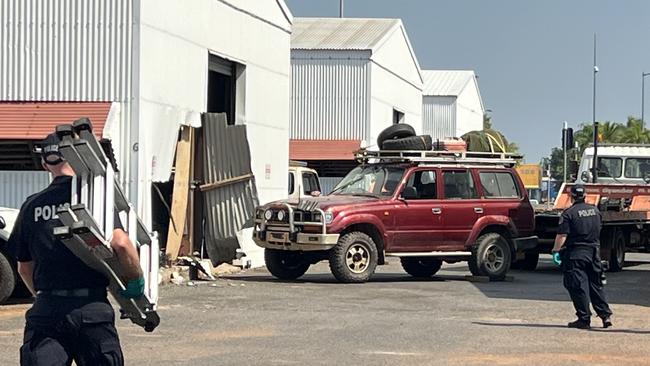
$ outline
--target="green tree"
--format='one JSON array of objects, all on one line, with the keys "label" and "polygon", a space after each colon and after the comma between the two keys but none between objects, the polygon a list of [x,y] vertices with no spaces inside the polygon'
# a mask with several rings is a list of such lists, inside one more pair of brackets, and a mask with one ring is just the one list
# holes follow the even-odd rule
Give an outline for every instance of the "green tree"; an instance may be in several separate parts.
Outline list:
[{"label": "green tree", "polygon": [[627,143],[638,144],[646,144],[650,143],[650,131],[644,127],[641,120],[630,116],[627,121],[626,125],[624,129],[622,138],[621,142]]}]

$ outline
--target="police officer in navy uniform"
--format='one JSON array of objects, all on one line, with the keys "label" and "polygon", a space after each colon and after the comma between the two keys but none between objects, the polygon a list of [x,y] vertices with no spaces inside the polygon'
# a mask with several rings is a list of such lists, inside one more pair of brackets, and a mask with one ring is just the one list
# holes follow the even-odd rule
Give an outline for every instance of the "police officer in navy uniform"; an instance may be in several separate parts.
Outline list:
[{"label": "police officer in navy uniform", "polygon": [[577,320],[568,324],[569,328],[589,329],[591,316],[590,301],[601,320],[604,328],[612,327],[612,323],[610,319],[612,312],[606,300],[601,275],[603,270],[599,254],[599,239],[601,228],[601,214],[596,206],[585,203],[585,188],[579,184],[571,187],[571,196],[574,204],[562,213],[553,251],[554,262],[561,264],[564,276],[564,285],[569,293],[576,310]]},{"label": "police officer in navy uniform", "polygon": [[[19,272],[25,284],[36,297],[34,305],[27,311],[23,345],[20,350],[20,365],[71,365],[73,360],[79,365],[124,365],[123,356],[115,326],[115,317],[113,309],[107,298],[108,278],[87,266],[53,235],[53,229],[62,225],[56,213],[59,208],[69,205],[71,197],[71,183],[74,172],[58,150],[59,138],[51,133],[42,144],[42,166],[53,175],[53,181],[46,189],[28,198],[22,206],[9,241],[9,246],[17,258]],[[127,288],[122,295],[126,297],[137,297],[143,293],[144,283],[136,249],[120,226],[117,216],[116,227],[109,241],[125,273]]]}]

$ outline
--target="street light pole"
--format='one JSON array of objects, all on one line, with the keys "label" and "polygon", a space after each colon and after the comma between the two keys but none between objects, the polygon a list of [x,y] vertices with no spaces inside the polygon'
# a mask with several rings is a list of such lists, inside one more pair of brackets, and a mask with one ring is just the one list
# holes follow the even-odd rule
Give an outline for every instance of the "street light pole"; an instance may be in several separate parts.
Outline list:
[{"label": "street light pole", "polygon": [[641,116],[642,128],[645,128],[644,119],[644,107],[645,103],[644,92],[644,85],[645,77],[650,76],[650,72],[646,73],[647,72],[642,72],[642,85],[641,104]]},{"label": "street light pole", "polygon": [[340,18],[343,18],[343,14],[344,10],[343,11],[344,5],[344,0],[340,0],[340,4],[339,15]]},{"label": "street light pole", "polygon": [[592,117],[594,134],[593,139],[594,150],[593,154],[592,169],[592,179],[593,183],[597,183],[597,158],[598,136],[598,122],[596,122],[596,75],[598,71],[598,68],[596,64],[596,35],[594,32],[594,40],[593,49],[594,53],[593,64],[593,98],[592,103],[593,111]]}]

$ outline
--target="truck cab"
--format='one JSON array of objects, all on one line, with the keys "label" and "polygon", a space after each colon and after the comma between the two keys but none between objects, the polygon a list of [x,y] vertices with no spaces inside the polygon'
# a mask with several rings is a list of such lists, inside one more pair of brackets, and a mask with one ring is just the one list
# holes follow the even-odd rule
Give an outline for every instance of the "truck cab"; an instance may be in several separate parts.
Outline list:
[{"label": "truck cab", "polygon": [[318,174],[315,170],[308,168],[306,162],[290,161],[288,176],[288,198],[292,199],[296,199],[300,197],[317,197],[321,195],[321,188]]},{"label": "truck cab", "polygon": [[[630,184],[647,185],[650,180],[650,145],[634,144],[598,144],[598,158],[597,169],[598,173],[597,182],[605,184]],[[592,181],[592,169],[594,150],[592,146],[586,148],[580,163],[577,179],[579,183],[588,183]]]}]

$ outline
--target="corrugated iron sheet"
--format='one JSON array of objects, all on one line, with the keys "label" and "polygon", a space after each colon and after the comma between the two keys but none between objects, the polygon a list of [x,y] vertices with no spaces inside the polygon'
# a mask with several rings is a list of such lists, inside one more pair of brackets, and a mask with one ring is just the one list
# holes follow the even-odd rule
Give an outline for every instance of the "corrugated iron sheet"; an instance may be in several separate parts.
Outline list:
[{"label": "corrugated iron sheet", "polygon": [[114,130],[113,140],[119,139],[116,152],[121,167],[120,180],[124,182],[130,181],[129,174],[131,107],[133,4],[132,0],[1,0],[0,5],[0,101],[84,101],[117,102],[122,105],[118,128]]},{"label": "corrugated iron sheet", "polygon": [[320,177],[321,191],[323,195],[328,195],[344,177]]},{"label": "corrugated iron sheet", "polygon": [[[258,198],[255,180],[251,179],[204,192],[204,206],[206,211],[205,240],[207,251],[213,263],[227,262],[235,258],[236,249],[240,247],[236,235],[243,229],[252,227],[256,207],[258,203]],[[212,183],[252,174],[250,151],[246,133],[246,125],[227,126],[226,114],[206,113],[202,115],[202,122],[204,141],[204,164],[203,168],[205,184]]]},{"label": "corrugated iron sheet", "polygon": [[375,48],[380,42],[395,26],[399,26],[400,22],[398,19],[381,19],[375,18],[371,19],[353,18],[294,18],[291,42],[291,49],[317,49],[360,50],[370,50]]},{"label": "corrugated iron sheet", "polygon": [[42,190],[48,186],[50,182],[50,173],[43,171],[0,171],[0,207],[20,208],[27,197]]},{"label": "corrugated iron sheet", "polygon": [[0,99],[14,101],[124,101],[129,96],[131,63],[132,1],[116,0],[58,0],[2,0],[0,4],[0,81]]},{"label": "corrugated iron sheet", "polygon": [[469,82],[475,77],[474,71],[468,70],[422,70],[423,86],[423,96],[458,96]]},{"label": "corrugated iron sheet", "polygon": [[103,129],[111,106],[110,102],[12,102],[0,102],[0,139],[35,139],[39,140],[52,133],[56,125],[69,123],[81,117],[89,117],[93,125],[93,130],[98,138],[102,137]]},{"label": "corrugated iron sheet", "polygon": [[359,140],[290,140],[289,151],[290,149],[290,159],[295,160],[353,160],[354,156],[353,152],[359,150],[361,141]]},{"label": "corrugated iron sheet", "polygon": [[305,52],[292,52],[291,69],[291,129],[290,138],[295,139],[348,140],[362,140],[368,138],[369,132],[370,65],[366,54],[347,52],[348,55],[356,58],[345,58],[339,53],[331,51],[328,58],[320,52],[315,58],[309,58]]},{"label": "corrugated iron sheet", "polygon": [[423,132],[432,136],[433,140],[442,139],[450,137],[456,137],[456,97],[428,97],[423,97]]}]

